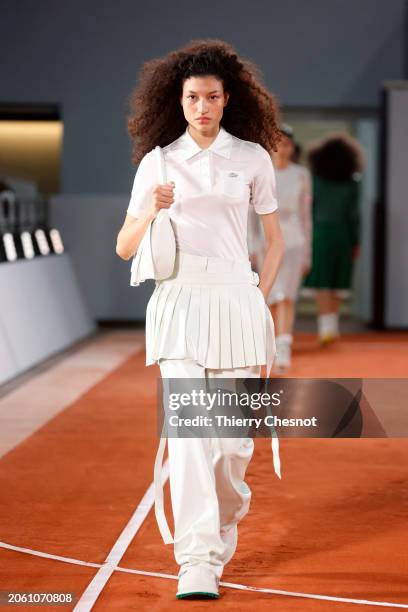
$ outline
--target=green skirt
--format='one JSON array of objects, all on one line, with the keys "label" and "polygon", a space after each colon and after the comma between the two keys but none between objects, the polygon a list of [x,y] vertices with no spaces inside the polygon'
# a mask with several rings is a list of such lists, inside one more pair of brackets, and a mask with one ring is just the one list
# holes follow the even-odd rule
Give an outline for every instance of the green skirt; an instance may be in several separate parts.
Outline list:
[{"label": "green skirt", "polygon": [[313,229],[312,252],[312,263],[310,273],[304,278],[303,286],[311,288],[346,289],[351,289],[353,267],[351,235],[348,227],[343,225],[335,224],[314,224]]}]

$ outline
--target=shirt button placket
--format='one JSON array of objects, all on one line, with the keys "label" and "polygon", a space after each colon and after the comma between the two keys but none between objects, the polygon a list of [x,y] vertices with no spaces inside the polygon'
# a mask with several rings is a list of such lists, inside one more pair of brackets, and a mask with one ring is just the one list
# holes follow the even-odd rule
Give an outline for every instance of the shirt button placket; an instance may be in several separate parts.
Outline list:
[{"label": "shirt button placket", "polygon": [[200,172],[204,183],[207,188],[211,190],[211,184],[210,161],[210,150],[205,150],[202,154],[200,160]]}]

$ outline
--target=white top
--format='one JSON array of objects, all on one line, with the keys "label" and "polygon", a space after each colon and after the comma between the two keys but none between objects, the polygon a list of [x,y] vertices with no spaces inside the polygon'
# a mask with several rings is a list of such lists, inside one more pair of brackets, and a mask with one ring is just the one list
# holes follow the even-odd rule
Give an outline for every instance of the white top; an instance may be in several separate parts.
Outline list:
[{"label": "white top", "polygon": [[[311,239],[312,225],[311,212],[312,190],[311,174],[307,168],[298,164],[290,163],[286,168],[280,169],[275,167],[277,196],[279,203],[279,218],[285,249],[302,248],[304,252],[304,263],[310,265],[311,253]],[[259,242],[263,235],[258,219],[250,218],[250,234],[256,234],[250,236],[251,247],[254,252],[258,251]]]},{"label": "white top", "polygon": [[280,203],[280,216],[281,228],[286,246],[299,246],[304,244],[306,240],[310,240],[310,234],[308,235],[310,228],[310,223],[306,223],[308,216],[310,222],[311,187],[311,182],[310,173],[307,168],[295,163],[290,163],[285,169],[276,169],[277,192]]},{"label": "white top", "polygon": [[[260,144],[236,138],[221,126],[218,135],[207,149],[202,149],[191,136],[187,128],[179,138],[163,148],[167,177],[167,181],[175,181],[174,202],[168,209],[175,233],[177,248],[184,252],[196,255],[220,257],[231,260],[248,260],[247,230],[248,212],[251,205],[258,214],[271,213],[278,209],[274,168],[270,155]],[[161,182],[158,164],[154,150],[150,150],[142,159],[137,169],[127,213],[137,218],[142,210],[150,206],[153,186]]]}]

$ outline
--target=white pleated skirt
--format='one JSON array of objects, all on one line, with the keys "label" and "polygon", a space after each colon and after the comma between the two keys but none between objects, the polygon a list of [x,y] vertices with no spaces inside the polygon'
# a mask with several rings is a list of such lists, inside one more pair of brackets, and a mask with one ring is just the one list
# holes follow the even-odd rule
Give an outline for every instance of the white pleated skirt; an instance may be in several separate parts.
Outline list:
[{"label": "white pleated skirt", "polygon": [[259,275],[251,269],[250,261],[232,261],[219,258],[193,255],[177,250],[174,272],[170,278],[157,282],[147,306],[146,317],[146,365],[157,363],[162,358],[190,358],[207,368],[222,369],[267,364],[274,358],[276,351],[273,321],[262,292],[258,287]]}]

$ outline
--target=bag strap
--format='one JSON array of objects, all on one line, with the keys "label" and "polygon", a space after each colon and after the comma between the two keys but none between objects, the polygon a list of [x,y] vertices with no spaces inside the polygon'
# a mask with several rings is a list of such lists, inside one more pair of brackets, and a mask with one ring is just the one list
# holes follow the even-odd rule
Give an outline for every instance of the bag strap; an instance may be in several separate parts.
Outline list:
[{"label": "bag strap", "polygon": [[160,177],[160,183],[164,185],[167,181],[166,174],[166,170],[164,156],[162,149],[158,144],[155,148],[156,159],[158,164]]}]

